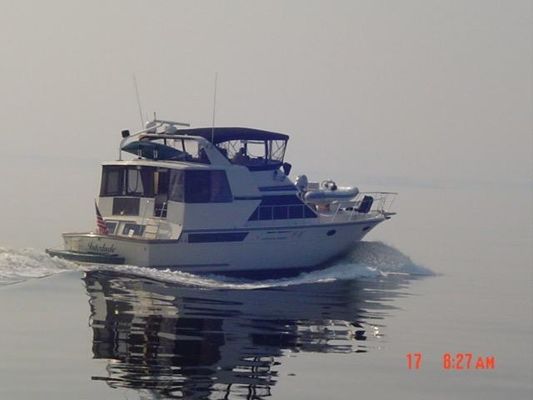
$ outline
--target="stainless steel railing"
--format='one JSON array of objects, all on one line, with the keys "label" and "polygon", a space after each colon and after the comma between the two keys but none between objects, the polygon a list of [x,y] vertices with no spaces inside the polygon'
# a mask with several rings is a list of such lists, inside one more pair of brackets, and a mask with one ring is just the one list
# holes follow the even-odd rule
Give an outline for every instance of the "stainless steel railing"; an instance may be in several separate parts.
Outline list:
[{"label": "stainless steel railing", "polygon": [[[328,213],[322,213],[323,216],[331,216],[331,222],[340,219],[341,214],[345,220],[353,220],[363,215],[381,215],[385,217],[388,217],[395,214],[391,210],[396,197],[398,193],[392,192],[359,192],[356,197],[348,201],[331,202]],[[360,212],[361,205],[365,196],[371,196],[373,200],[370,209],[366,212]]]}]

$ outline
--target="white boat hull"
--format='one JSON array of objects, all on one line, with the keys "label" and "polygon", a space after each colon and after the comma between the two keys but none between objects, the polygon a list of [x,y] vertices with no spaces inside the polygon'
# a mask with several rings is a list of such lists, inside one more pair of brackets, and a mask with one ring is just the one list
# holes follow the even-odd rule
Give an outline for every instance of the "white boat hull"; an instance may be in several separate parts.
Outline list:
[{"label": "white boat hull", "polygon": [[[248,271],[266,271],[299,268],[312,268],[349,250],[354,243],[361,240],[371,229],[385,219],[380,217],[361,221],[337,224],[319,224],[312,226],[295,226],[260,228],[246,228],[230,231],[218,231],[214,233],[204,233],[209,239],[205,242],[189,242],[190,238],[199,232],[184,233],[179,240],[147,240],[117,236],[107,236],[88,233],[68,233],[63,235],[66,250],[83,253],[102,254],[115,254],[124,258],[125,264],[145,267],[172,268],[188,272],[209,273],[218,273]],[[241,233],[246,237],[240,241],[218,241],[226,235],[235,235]]]}]

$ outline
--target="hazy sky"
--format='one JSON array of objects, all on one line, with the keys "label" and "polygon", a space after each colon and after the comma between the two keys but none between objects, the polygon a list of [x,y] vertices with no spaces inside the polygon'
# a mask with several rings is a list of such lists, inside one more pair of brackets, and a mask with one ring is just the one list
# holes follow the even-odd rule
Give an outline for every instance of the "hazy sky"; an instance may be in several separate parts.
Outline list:
[{"label": "hazy sky", "polygon": [[[136,73],[145,114],[157,111],[159,117],[191,122],[194,126],[211,125],[214,74],[218,72],[217,125],[258,127],[292,134],[287,157],[297,173],[336,178],[344,183],[379,182],[426,184],[433,182],[481,182],[499,187],[505,183],[531,185],[533,166],[533,12],[532,1],[414,1],[162,1],[0,1],[0,118],[3,126],[0,153],[4,198],[0,214],[5,227],[0,237],[0,244],[26,244],[21,227],[38,214],[58,230],[69,230],[82,209],[84,218],[92,213],[91,202],[96,194],[100,161],[116,158],[120,129],[137,129],[140,124],[132,77]],[[44,235],[48,227],[40,223],[32,228]]]}]

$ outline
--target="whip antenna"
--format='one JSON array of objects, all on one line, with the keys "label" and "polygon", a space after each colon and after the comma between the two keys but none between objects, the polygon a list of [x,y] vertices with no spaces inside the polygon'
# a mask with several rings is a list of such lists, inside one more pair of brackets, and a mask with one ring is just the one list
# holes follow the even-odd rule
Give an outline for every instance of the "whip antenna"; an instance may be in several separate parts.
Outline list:
[{"label": "whip antenna", "polygon": [[140,98],[137,81],[136,76],[134,73],[133,78],[135,88],[137,103],[139,112],[141,127],[142,130],[144,128],[143,115],[141,103]]},{"label": "whip antenna", "polygon": [[213,144],[214,140],[215,120],[216,112],[216,101],[217,87],[217,83],[218,73],[215,73],[214,88],[213,106],[212,121],[211,141]]}]

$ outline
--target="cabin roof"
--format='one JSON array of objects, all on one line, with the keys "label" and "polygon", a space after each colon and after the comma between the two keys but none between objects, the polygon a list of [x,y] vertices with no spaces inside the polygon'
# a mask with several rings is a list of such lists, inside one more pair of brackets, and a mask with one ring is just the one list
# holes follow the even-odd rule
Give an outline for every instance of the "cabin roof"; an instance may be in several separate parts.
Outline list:
[{"label": "cabin roof", "polygon": [[215,144],[216,144],[232,140],[282,140],[287,141],[290,137],[285,134],[273,132],[250,128],[234,127],[206,127],[203,128],[179,129],[177,133],[183,135],[199,136]]}]

